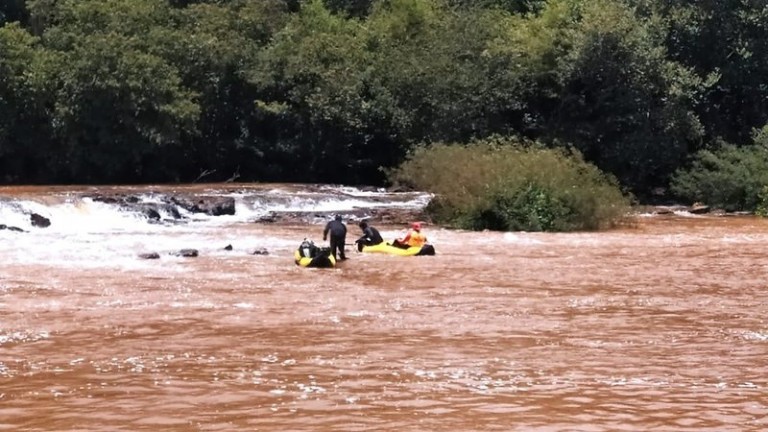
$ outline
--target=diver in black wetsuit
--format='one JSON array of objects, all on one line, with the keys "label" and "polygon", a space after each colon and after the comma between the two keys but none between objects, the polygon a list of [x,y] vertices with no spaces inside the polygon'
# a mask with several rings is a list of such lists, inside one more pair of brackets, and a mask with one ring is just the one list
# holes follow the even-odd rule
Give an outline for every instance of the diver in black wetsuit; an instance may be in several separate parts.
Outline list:
[{"label": "diver in black wetsuit", "polygon": [[347,230],[345,225],[342,221],[342,215],[336,215],[334,219],[327,223],[323,232],[323,239],[325,242],[330,232],[330,248],[334,258],[337,258],[337,250],[338,252],[338,257],[342,260],[346,260],[345,251],[345,242]]},{"label": "diver in black wetsuit", "polygon": [[377,229],[373,227],[368,225],[367,221],[360,221],[359,226],[363,232],[363,235],[356,241],[358,250],[362,250],[362,246],[371,246],[383,243],[384,240]]}]

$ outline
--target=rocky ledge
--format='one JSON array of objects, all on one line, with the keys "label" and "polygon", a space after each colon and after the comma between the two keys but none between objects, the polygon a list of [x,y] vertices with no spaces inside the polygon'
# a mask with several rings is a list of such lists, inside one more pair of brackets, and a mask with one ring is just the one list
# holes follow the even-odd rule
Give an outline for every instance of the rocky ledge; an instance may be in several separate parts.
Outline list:
[{"label": "rocky ledge", "polygon": [[346,223],[356,223],[363,220],[376,224],[394,225],[405,224],[415,221],[428,221],[424,213],[417,209],[385,209],[368,208],[364,209],[356,209],[340,211],[288,211],[284,212],[274,211],[255,220],[254,223],[267,224],[279,224],[283,225],[304,224],[320,224],[331,220],[336,214],[340,214]]},{"label": "rocky ledge", "polygon": [[235,199],[231,197],[209,196],[159,195],[157,203],[141,202],[141,199],[134,195],[114,194],[107,195],[99,194],[86,196],[96,202],[101,202],[116,205],[127,211],[133,211],[144,215],[150,220],[158,221],[162,219],[162,214],[168,214],[172,220],[184,219],[178,209],[183,209],[190,213],[200,213],[215,216],[235,214]]}]

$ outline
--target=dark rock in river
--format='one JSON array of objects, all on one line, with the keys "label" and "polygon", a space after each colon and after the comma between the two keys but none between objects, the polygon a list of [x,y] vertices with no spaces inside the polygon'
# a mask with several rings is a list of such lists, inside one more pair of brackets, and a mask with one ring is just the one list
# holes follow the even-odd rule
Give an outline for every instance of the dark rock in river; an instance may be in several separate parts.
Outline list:
[{"label": "dark rock in river", "polygon": [[160,214],[154,206],[155,205],[149,205],[145,206],[142,212],[148,219],[157,221],[161,219],[161,215]]},{"label": "dark rock in river", "polygon": [[193,197],[185,197],[176,195],[170,198],[171,202],[179,206],[192,213],[203,213],[214,216],[225,215],[235,215],[235,199],[231,197],[201,196]]},{"label": "dark rock in river", "polygon": [[197,257],[198,255],[198,250],[194,249],[182,249],[180,250],[171,254],[175,256],[186,257]]},{"label": "dark rock in river", "polygon": [[174,204],[148,203],[142,203],[133,205],[133,208],[137,209],[146,217],[150,220],[157,221],[161,220],[161,213],[168,213],[172,218],[177,220],[183,218]]},{"label": "dark rock in river", "polygon": [[139,258],[144,259],[159,259],[160,257],[160,255],[156,252],[150,252],[148,253],[140,253],[138,256]]},{"label": "dark rock in river", "polygon": [[230,244],[226,246],[225,245],[224,250],[230,251],[233,250],[233,246]]},{"label": "dark rock in river", "polygon": [[261,217],[255,220],[254,222],[259,223],[273,223],[277,222],[277,216],[273,213],[275,212],[270,212],[270,214]]},{"label": "dark rock in river", "polygon": [[141,202],[140,198],[134,195],[118,194],[113,194],[107,195],[100,194],[96,195],[86,196],[96,202],[100,202],[108,204],[113,204],[118,206],[125,211],[139,213],[151,221],[160,221],[163,213],[169,214],[175,221],[183,218],[175,204],[168,202],[170,200],[164,196],[159,199],[165,202],[158,203],[150,202]]},{"label": "dark rock in river", "polygon": [[36,213],[31,213],[30,216],[30,221],[32,226],[37,227],[44,228],[48,227],[52,224],[51,223],[50,219],[47,218]]},{"label": "dark rock in river", "polygon": [[96,202],[101,202],[109,204],[135,204],[141,201],[137,196],[124,194],[110,194],[106,195],[102,194],[97,194],[95,195],[85,195],[89,198]]},{"label": "dark rock in river", "polygon": [[0,230],[6,230],[18,232],[26,232],[22,229],[17,227],[12,226],[8,226],[4,224],[0,224]]},{"label": "dark rock in river", "polygon": [[268,255],[269,253],[267,249],[265,248],[258,248],[253,250],[249,253],[252,255]]}]

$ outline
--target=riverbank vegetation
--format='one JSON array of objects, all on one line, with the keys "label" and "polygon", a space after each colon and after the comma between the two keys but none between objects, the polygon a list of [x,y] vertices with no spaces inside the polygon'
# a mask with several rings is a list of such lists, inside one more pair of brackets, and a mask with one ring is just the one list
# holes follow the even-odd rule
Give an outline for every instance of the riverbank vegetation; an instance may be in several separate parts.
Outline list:
[{"label": "riverbank vegetation", "polygon": [[[385,170],[397,167],[416,148],[434,143],[464,144],[503,136],[506,142],[535,141],[559,154],[573,152],[611,177],[641,200],[702,200],[732,208],[752,210],[761,203],[765,163],[753,135],[768,123],[768,10],[762,3],[727,0],[712,2],[649,0],[124,0],[11,0],[0,5],[0,183],[130,183],[216,181],[276,181],[386,184]],[[548,225],[547,218],[510,217],[510,204],[538,202],[538,182],[528,192],[496,197],[496,216],[471,216],[465,225]],[[735,172],[727,169],[737,160],[749,161],[749,170]],[[543,194],[555,214],[562,198]],[[732,189],[745,180],[750,185],[742,192]]]},{"label": "riverbank vegetation", "polygon": [[395,184],[433,192],[435,196],[426,210],[437,222],[466,229],[513,231],[558,231],[591,230],[615,226],[624,220],[630,209],[630,201],[621,191],[615,179],[583,160],[579,154],[569,153],[561,149],[548,149],[534,143],[521,143],[510,139],[492,138],[466,145],[452,144],[436,144],[414,150],[402,165],[389,174]]},{"label": "riverbank vegetation", "polygon": [[677,195],[689,197],[695,201],[704,202],[712,206],[729,211],[756,211],[763,215],[768,206],[768,127],[754,132],[754,144],[738,147],[727,143],[714,150],[703,150],[697,153],[689,167],[680,170],[672,177],[671,188]]}]

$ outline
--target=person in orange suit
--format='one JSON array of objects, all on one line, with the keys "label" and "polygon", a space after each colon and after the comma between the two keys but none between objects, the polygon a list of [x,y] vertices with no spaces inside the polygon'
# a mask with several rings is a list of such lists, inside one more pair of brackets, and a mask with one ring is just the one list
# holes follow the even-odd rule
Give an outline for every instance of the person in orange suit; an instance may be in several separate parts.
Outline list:
[{"label": "person in orange suit", "polygon": [[422,226],[420,222],[413,222],[410,228],[406,234],[402,239],[397,239],[393,242],[393,246],[404,248],[416,247],[420,247],[424,246],[428,242],[427,238],[421,231]]}]

